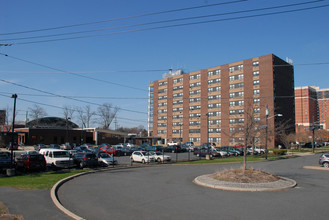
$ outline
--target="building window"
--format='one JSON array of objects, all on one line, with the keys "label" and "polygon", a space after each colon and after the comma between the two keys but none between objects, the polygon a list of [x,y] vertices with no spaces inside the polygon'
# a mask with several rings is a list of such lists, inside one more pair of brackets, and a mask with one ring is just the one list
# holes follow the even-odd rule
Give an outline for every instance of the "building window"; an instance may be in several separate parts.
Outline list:
[{"label": "building window", "polygon": [[259,89],[255,89],[253,92],[254,95],[259,95],[260,94],[260,90]]},{"label": "building window", "polygon": [[244,96],[244,92],[234,92],[236,93],[231,93],[229,94],[230,98],[243,97]]},{"label": "building window", "polygon": [[219,100],[221,97],[221,95],[214,95],[212,96],[208,96],[208,100]]},{"label": "building window", "polygon": [[195,105],[197,106],[191,106],[190,105],[189,110],[193,111],[191,110],[197,110],[201,109],[201,106],[199,105]]},{"label": "building window", "polygon": [[175,100],[177,101],[173,101],[173,105],[183,104],[183,100]]},{"label": "building window", "polygon": [[208,104],[208,109],[217,108],[221,108],[221,103],[215,103],[211,104]]},{"label": "building window", "polygon": [[254,108],[254,113],[260,113],[260,108]]},{"label": "building window", "polygon": [[259,61],[254,61],[253,63],[253,67],[259,66]]},{"label": "building window", "polygon": [[244,105],[244,101],[242,100],[238,101],[231,101],[230,103],[230,107],[239,106],[243,106]]},{"label": "building window", "polygon": [[220,75],[221,70],[216,70],[214,71],[210,71],[208,72],[208,76],[219,75]]},{"label": "building window", "polygon": [[173,91],[179,90],[183,89],[183,86],[181,85],[179,86],[177,86],[173,87]]},{"label": "building window", "polygon": [[189,141],[192,142],[197,142],[197,143],[201,142],[201,138],[189,138]]},{"label": "building window", "polygon": [[221,124],[221,120],[209,120],[209,125],[220,125]]},{"label": "building window", "polygon": [[199,102],[201,101],[201,98],[199,97],[197,98],[190,98],[189,101],[190,103]]},{"label": "building window", "polygon": [[191,126],[197,126],[201,124],[200,121],[190,121],[189,124]]},{"label": "building window", "polygon": [[200,129],[189,129],[189,133],[200,133]]},{"label": "building window", "polygon": [[174,99],[175,98],[184,96],[183,95],[183,93],[177,93],[173,94]]},{"label": "building window", "polygon": [[257,99],[254,99],[254,104],[259,104],[260,103],[260,99],[259,98],[255,98]]},{"label": "building window", "polygon": [[237,83],[235,84],[230,84],[229,88],[232,89],[243,88],[244,87],[244,83]]},{"label": "building window", "polygon": [[201,93],[201,90],[193,90],[195,91],[190,91],[189,94],[192,95],[196,95]]},{"label": "building window", "polygon": [[158,100],[167,99],[167,95],[163,95],[165,96],[160,96],[159,95]]},{"label": "building window", "polygon": [[166,81],[162,82],[159,82],[158,86],[159,85],[160,86],[167,85],[168,82]]},{"label": "building window", "polygon": [[232,72],[238,70],[243,70],[243,64],[239,65],[237,65],[235,66],[229,67],[229,72]]},{"label": "building window", "polygon": [[259,80],[254,80],[253,83],[253,85],[259,85]]},{"label": "building window", "polygon": [[229,81],[239,80],[243,79],[243,74],[238,74],[240,75],[233,75],[229,77]]},{"label": "building window", "polygon": [[167,106],[167,102],[162,102],[164,103],[158,103],[158,107]]},{"label": "building window", "polygon": [[189,118],[197,118],[201,117],[201,113],[192,113],[194,114],[189,114]]},{"label": "building window", "polygon": [[228,114],[233,115],[237,115],[244,114],[244,109],[239,109],[235,110],[230,110],[230,113]]},{"label": "building window", "polygon": [[178,83],[183,82],[183,78],[177,78],[179,79],[174,79],[173,82],[174,84]]},{"label": "building window", "polygon": [[221,82],[221,79],[219,78],[216,79],[208,80],[208,85],[219,83]]},{"label": "building window", "polygon": [[190,80],[199,79],[200,79],[201,75],[202,74],[194,74],[196,75],[192,75],[190,76]]},{"label": "building window", "polygon": [[195,82],[197,83],[192,83],[190,84],[190,88],[197,87],[201,86],[201,82]]},{"label": "building window", "polygon": [[208,92],[210,92],[221,91],[221,87],[219,86],[215,87],[208,88]]},{"label": "building window", "polygon": [[253,76],[259,76],[259,71],[254,71],[253,74]]}]

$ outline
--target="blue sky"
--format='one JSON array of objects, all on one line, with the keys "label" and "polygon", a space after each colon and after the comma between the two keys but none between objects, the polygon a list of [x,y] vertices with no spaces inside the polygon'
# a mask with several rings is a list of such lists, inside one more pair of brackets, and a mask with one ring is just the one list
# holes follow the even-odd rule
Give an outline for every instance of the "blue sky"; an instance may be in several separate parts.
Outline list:
[{"label": "blue sky", "polygon": [[[221,1],[215,0],[161,0],[154,1],[146,0],[68,0],[47,1],[43,0],[2,0],[0,12],[0,44],[9,43],[13,45],[0,48],[0,109],[12,108],[11,94],[18,93],[17,105],[18,113],[17,120],[24,120],[26,111],[36,103],[46,110],[48,116],[63,117],[62,107],[66,105],[73,107],[90,105],[95,111],[102,103],[110,103],[121,108],[118,114],[118,125],[126,127],[146,126],[147,118],[148,83],[162,78],[162,74],[170,68],[180,68],[189,72],[273,53],[283,59],[287,57],[293,60],[295,67],[295,86],[314,85],[329,89],[329,29],[327,28],[329,19],[329,7],[325,7],[263,16],[257,15],[328,5],[329,1],[288,1],[232,0]],[[299,3],[309,3],[296,6],[210,17],[209,15],[272,7]],[[111,19],[117,20],[43,31],[25,32],[36,30],[102,21]],[[203,18],[138,26],[133,25],[195,17],[208,16]],[[44,38],[34,38],[40,36],[70,33],[88,31],[88,32]],[[147,14],[193,7],[200,8],[151,15]],[[186,26],[180,24],[205,22]],[[224,2],[228,4],[213,6],[210,5]],[[62,98],[69,95],[76,100]],[[48,94],[56,94],[63,97],[55,97]],[[68,40],[58,40],[63,38],[75,38]],[[107,29],[101,32],[91,30]],[[27,38],[23,40],[14,40],[18,38]],[[220,19],[224,20],[213,22],[208,22]],[[56,41],[40,42],[44,40]],[[17,32],[25,33],[10,34]],[[93,37],[85,36],[98,35]]]}]

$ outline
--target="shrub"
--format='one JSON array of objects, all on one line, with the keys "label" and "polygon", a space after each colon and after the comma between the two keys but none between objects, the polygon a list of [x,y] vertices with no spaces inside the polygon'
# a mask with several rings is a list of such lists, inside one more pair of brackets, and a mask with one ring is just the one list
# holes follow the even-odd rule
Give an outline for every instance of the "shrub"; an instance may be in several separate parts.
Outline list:
[{"label": "shrub", "polygon": [[273,154],[277,156],[278,155],[286,155],[287,151],[286,149],[273,149]]}]

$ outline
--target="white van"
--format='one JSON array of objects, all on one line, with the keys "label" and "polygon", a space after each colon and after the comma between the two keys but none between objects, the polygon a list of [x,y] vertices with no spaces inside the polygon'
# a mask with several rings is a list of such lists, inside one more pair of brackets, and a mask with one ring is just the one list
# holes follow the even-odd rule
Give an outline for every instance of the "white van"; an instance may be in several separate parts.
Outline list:
[{"label": "white van", "polygon": [[76,166],[74,164],[73,158],[71,158],[69,152],[65,150],[57,149],[51,149],[43,148],[45,149],[40,149],[39,153],[44,155],[44,156],[46,160],[47,166],[50,166],[54,168],[68,168]]}]

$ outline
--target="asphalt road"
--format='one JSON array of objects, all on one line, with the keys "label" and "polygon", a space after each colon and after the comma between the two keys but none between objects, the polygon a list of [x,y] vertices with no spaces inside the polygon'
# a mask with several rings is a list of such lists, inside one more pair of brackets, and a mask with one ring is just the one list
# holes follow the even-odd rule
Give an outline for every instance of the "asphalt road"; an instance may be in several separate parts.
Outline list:
[{"label": "asphalt road", "polygon": [[277,175],[287,177],[297,181],[298,187],[286,191],[272,192],[237,192],[225,191],[201,187],[192,182],[194,178],[200,175],[216,172],[217,170],[241,167],[241,164],[201,165],[170,165],[113,170],[86,175],[74,179],[64,184],[59,191],[59,198],[64,207],[76,214],[86,219],[113,219],[117,220],[124,219],[187,219],[191,220],[198,219],[322,219],[329,215],[328,203],[329,181],[329,171],[309,170],[303,168],[303,166],[317,166],[319,155],[301,157],[268,162],[248,163],[248,167],[259,168]]}]

